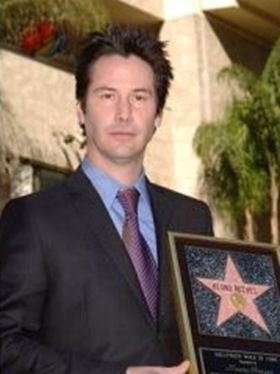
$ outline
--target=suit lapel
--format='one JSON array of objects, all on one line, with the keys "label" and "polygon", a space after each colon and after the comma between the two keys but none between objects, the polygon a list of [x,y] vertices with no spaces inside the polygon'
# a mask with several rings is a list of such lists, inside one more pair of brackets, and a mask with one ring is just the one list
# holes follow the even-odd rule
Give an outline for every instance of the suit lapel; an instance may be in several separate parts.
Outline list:
[{"label": "suit lapel", "polygon": [[166,197],[167,196],[152,184],[148,183],[148,187],[151,199],[152,208],[153,210],[157,236],[157,240],[159,264],[160,282],[159,314],[160,324],[161,328],[164,328],[170,317],[170,313],[173,313],[173,308],[170,290],[170,286],[168,256],[168,249],[167,232],[169,228],[173,213],[174,207]]},{"label": "suit lapel", "polygon": [[94,243],[98,242],[98,247],[105,251],[115,264],[120,273],[125,279],[129,288],[137,299],[140,305],[151,324],[151,318],[147,311],[147,307],[143,298],[142,294],[132,263],[119,235],[99,195],[80,168],[68,179],[68,186],[70,190],[70,195],[73,203],[79,215],[88,227],[89,233]]}]

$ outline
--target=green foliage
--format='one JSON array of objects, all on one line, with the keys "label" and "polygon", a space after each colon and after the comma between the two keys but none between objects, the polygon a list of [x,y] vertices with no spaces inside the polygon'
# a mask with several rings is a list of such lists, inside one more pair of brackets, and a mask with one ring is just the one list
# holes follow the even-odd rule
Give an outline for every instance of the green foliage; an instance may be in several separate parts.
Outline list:
[{"label": "green foliage", "polygon": [[[236,64],[232,64],[232,65],[224,68],[219,72],[218,77],[218,81],[225,81],[231,86],[234,99],[241,94],[248,96],[247,95],[251,94],[254,89],[254,87],[258,78],[253,72],[240,65]],[[236,93],[234,89],[238,89]]]}]

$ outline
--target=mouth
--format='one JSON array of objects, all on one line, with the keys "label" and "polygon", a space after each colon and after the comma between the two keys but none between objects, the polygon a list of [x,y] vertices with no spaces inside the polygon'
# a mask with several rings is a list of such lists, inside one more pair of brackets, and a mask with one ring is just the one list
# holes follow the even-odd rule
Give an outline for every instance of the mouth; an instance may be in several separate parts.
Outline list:
[{"label": "mouth", "polygon": [[115,131],[109,134],[111,135],[111,136],[117,139],[124,139],[124,140],[128,139],[132,139],[135,135],[136,134],[130,131]]}]

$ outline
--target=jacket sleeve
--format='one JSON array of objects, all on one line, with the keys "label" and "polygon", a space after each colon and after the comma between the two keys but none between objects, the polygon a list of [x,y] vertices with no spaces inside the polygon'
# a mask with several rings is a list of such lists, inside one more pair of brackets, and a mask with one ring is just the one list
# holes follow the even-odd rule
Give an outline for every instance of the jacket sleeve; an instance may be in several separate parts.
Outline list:
[{"label": "jacket sleeve", "polygon": [[125,368],[121,365],[112,365],[108,363],[94,361],[90,358],[76,352],[64,351],[60,352],[45,344],[40,337],[40,333],[43,309],[47,298],[49,285],[46,264],[41,248],[40,238],[35,229],[34,221],[25,198],[9,202],[2,215],[0,226],[0,370],[1,374],[28,374],[32,373],[65,374],[124,374]]}]

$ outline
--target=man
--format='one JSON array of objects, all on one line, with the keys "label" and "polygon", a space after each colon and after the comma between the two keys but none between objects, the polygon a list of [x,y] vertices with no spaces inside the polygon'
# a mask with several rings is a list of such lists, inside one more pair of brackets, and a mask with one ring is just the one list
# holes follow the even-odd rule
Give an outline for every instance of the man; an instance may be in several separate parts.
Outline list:
[{"label": "man", "polygon": [[[140,29],[122,26],[113,26],[90,35],[78,59],[76,74],[77,111],[79,120],[85,129],[87,153],[82,165],[63,183],[49,190],[11,201],[3,212],[0,234],[1,289],[0,296],[1,359],[0,366],[2,374],[46,373],[51,374],[184,374],[188,368],[188,361],[183,361],[168,280],[166,234],[168,230],[190,232],[196,234],[212,235],[212,224],[209,209],[204,203],[151,183],[145,175],[143,167],[144,151],[159,124],[172,76],[172,70],[165,51],[165,44]],[[125,191],[140,196],[133,223],[139,233],[131,235],[140,239],[136,249],[148,257],[155,274],[147,290],[142,283],[141,272],[145,272],[145,267],[139,270],[130,251],[130,245],[124,232],[131,215],[127,213],[120,194]]]}]

